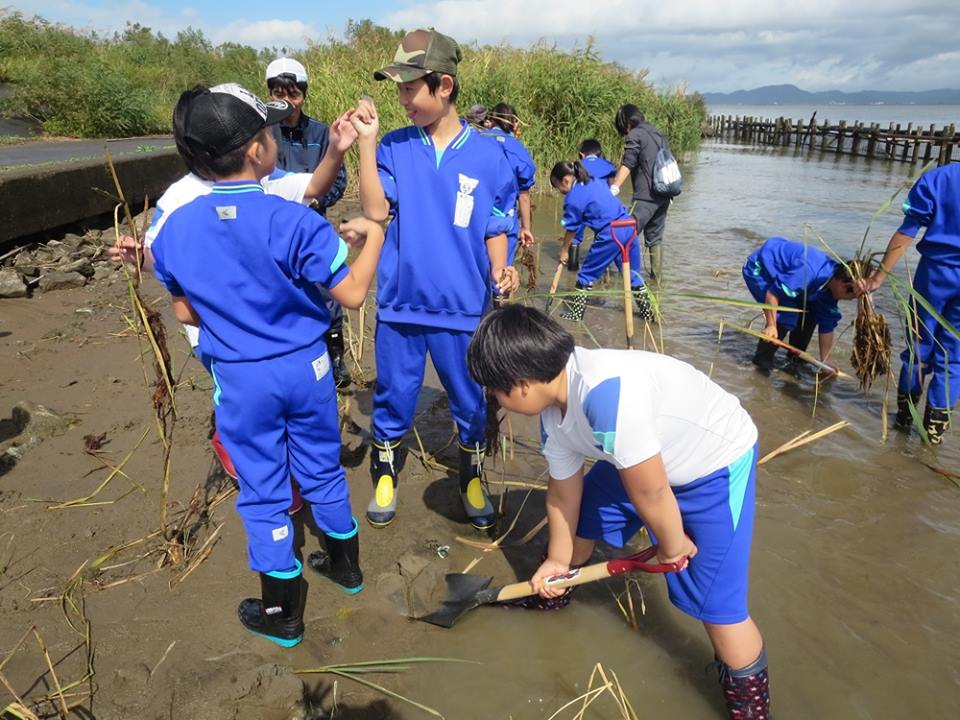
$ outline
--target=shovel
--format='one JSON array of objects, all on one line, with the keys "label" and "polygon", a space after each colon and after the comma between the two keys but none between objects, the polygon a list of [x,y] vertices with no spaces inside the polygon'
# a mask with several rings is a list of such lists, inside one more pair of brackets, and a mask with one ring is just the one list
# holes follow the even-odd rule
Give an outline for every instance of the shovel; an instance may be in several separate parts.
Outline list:
[{"label": "shovel", "polygon": [[[481,605],[512,600],[537,594],[528,580],[504,586],[489,588],[493,578],[468,574],[452,573],[446,575],[447,597],[440,609],[417,619],[446,628],[452,627],[464,614]],[[687,559],[667,564],[651,563],[647,562],[657,555],[658,546],[652,546],[634,555],[574,569],[562,575],[553,576],[544,581],[544,585],[559,588],[567,588],[631,572],[640,571],[654,573],[678,572],[686,567]]]},{"label": "shovel", "polygon": [[559,263],[556,271],[553,277],[549,291],[549,295],[546,301],[544,310],[548,313],[553,303],[564,267],[564,263]]},{"label": "shovel", "polygon": [[[624,303],[626,340],[628,349],[633,349],[634,321],[633,314],[630,259],[629,260],[630,249],[637,236],[637,224],[635,218],[631,218],[612,221],[610,227],[611,237],[621,250],[622,271],[624,287]],[[618,233],[618,229],[627,229],[626,239],[622,241]]]}]

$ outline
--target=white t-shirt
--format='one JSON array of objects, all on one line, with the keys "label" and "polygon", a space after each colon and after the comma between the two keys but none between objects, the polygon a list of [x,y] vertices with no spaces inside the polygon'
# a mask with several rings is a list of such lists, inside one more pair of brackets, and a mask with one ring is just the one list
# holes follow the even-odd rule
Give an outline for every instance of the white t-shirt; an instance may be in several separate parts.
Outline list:
[{"label": "white t-shirt", "polygon": [[[214,183],[189,173],[171,185],[159,199],[144,238],[144,244],[147,248],[152,245],[166,221],[174,211],[199,197],[209,194]],[[307,205],[309,201],[304,195],[312,177],[312,173],[287,173],[278,169],[270,176],[264,178],[260,181],[266,194],[275,195],[290,201]],[[196,347],[199,343],[199,327],[184,324],[183,326],[191,346]]]},{"label": "white t-shirt", "polygon": [[757,438],[757,429],[737,398],[728,393],[691,365],[670,356],[642,351],[591,349],[576,347],[566,366],[568,388],[567,409],[564,416],[558,407],[549,407],[540,414],[543,449],[552,478],[563,479],[573,476],[588,457],[606,460],[619,469],[630,467],[661,453],[670,485],[684,485],[729,465],[754,445]]}]

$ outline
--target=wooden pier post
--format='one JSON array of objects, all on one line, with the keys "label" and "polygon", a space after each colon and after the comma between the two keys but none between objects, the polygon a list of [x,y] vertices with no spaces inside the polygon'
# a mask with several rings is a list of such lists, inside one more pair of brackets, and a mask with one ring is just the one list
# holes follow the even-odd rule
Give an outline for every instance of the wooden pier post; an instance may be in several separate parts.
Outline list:
[{"label": "wooden pier post", "polygon": [[842,154],[843,150],[844,138],[846,131],[846,120],[841,120],[838,127],[837,142],[835,150],[838,155]]},{"label": "wooden pier post", "polygon": [[951,124],[943,130],[938,161],[938,166],[943,166],[949,163],[955,137],[955,125]]}]

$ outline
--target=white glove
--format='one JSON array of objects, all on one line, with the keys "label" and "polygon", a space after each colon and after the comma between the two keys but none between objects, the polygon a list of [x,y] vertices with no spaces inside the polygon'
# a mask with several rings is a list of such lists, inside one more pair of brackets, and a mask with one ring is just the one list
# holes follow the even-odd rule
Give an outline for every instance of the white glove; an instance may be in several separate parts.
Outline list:
[{"label": "white glove", "polygon": [[615,184],[611,184],[613,185],[610,185],[610,189],[611,193],[615,196],[618,196],[620,192],[620,186]]}]

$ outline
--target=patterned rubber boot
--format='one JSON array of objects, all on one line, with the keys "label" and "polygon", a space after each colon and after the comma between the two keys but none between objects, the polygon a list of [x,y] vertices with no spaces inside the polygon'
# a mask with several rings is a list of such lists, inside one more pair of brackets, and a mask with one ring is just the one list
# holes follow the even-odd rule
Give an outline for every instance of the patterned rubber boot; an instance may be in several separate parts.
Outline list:
[{"label": "patterned rubber boot", "polygon": [[897,412],[894,420],[894,424],[898,429],[909,430],[913,424],[913,415],[911,412],[911,403],[915,410],[920,403],[920,395],[898,392],[897,397]]},{"label": "patterned rubber boot", "polygon": [[925,410],[923,423],[928,439],[931,444],[938,445],[942,443],[944,433],[949,429],[950,423],[950,411],[944,408],[936,408],[931,406],[928,401]]},{"label": "patterned rubber boot", "polygon": [[374,489],[374,493],[366,512],[366,519],[373,527],[380,528],[385,527],[393,521],[396,515],[397,494],[399,474],[403,467],[406,457],[406,449],[402,447],[400,441],[380,441],[374,440],[371,455],[371,473]]},{"label": "patterned rubber boot", "polygon": [[577,322],[581,322],[584,316],[586,307],[588,289],[578,282],[576,285],[576,291],[574,295],[563,300],[567,308],[558,314],[561,319]]},{"label": "patterned rubber boot", "polygon": [[569,249],[568,255],[567,268],[570,272],[578,272],[580,265],[580,244],[573,244]]},{"label": "patterned rubber boot", "polygon": [[352,381],[352,377],[346,367],[344,357],[345,352],[342,331],[340,328],[328,330],[324,337],[330,357],[335,383],[337,389],[343,389],[350,385]]},{"label": "patterned rubber boot", "polygon": [[293,647],[301,642],[304,633],[302,583],[301,573],[302,565],[297,560],[295,570],[284,572],[260,573],[261,587],[261,598],[249,598],[242,601],[238,608],[239,619],[245,628],[283,647]]},{"label": "patterned rubber boot", "polygon": [[346,534],[324,533],[325,549],[318,550],[308,555],[307,564],[312,570],[332,581],[348,594],[354,594],[363,590],[363,577],[359,562],[359,548],[358,523],[354,517],[352,531]]},{"label": "patterned rubber boot", "polygon": [[734,720],[769,720],[770,716],[769,706],[770,702],[767,653],[762,649],[758,658],[751,664],[741,669],[735,670],[718,660],[715,664],[719,675],[719,680],[726,703],[729,719]]},{"label": "patterned rubber boot", "polygon": [[496,518],[496,513],[483,487],[482,481],[483,475],[483,462],[485,455],[485,447],[478,443],[472,449],[458,444],[459,450],[459,483],[461,500],[465,511],[472,526],[478,530],[486,530],[493,526]]},{"label": "patterned rubber boot", "polygon": [[639,317],[644,320],[650,322],[657,322],[656,312],[652,304],[647,286],[642,286],[633,290],[633,295],[636,311]]}]

